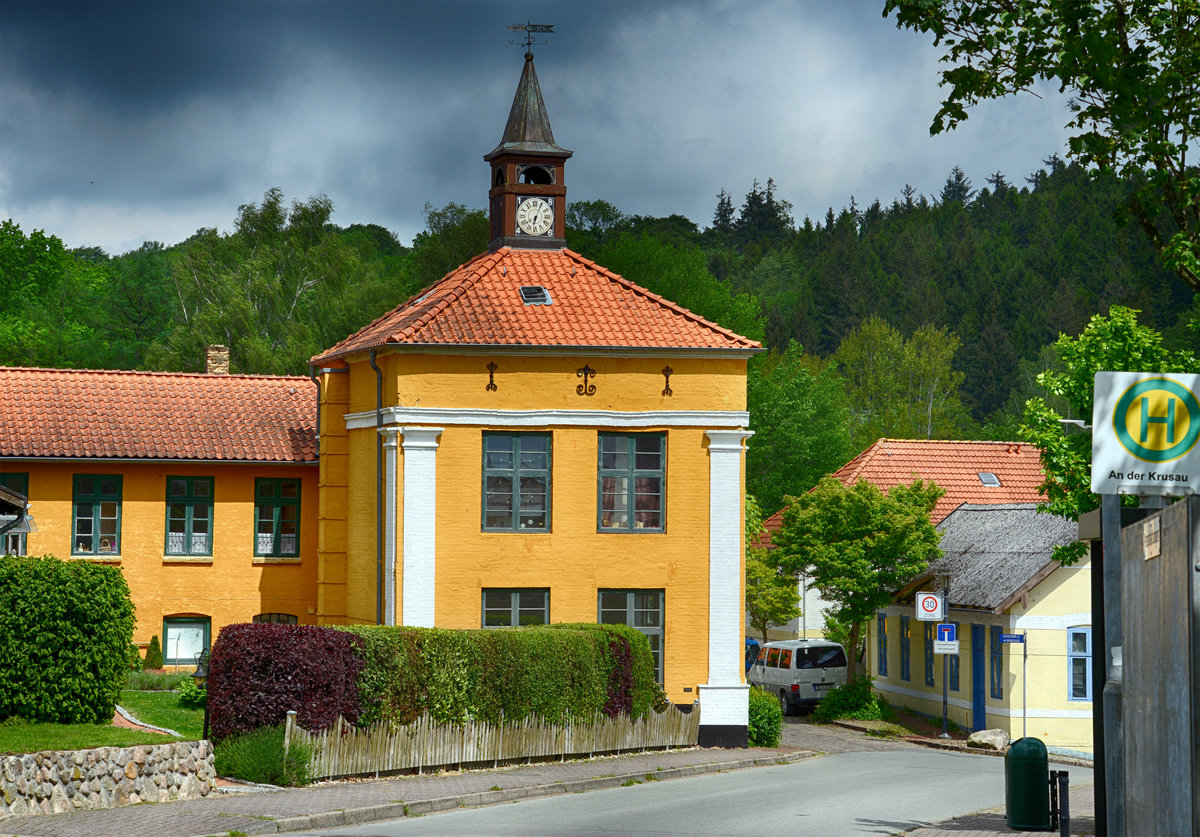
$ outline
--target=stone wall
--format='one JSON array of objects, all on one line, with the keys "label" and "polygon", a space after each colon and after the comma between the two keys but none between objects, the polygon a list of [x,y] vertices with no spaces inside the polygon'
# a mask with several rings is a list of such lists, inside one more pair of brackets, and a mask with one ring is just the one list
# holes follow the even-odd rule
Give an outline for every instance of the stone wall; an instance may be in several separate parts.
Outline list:
[{"label": "stone wall", "polygon": [[207,740],[164,744],[68,751],[44,751],[35,754],[0,756],[0,792],[4,796],[0,812],[16,815],[65,812],[75,809],[109,808],[127,804],[196,798],[208,795],[216,786],[212,745]]}]

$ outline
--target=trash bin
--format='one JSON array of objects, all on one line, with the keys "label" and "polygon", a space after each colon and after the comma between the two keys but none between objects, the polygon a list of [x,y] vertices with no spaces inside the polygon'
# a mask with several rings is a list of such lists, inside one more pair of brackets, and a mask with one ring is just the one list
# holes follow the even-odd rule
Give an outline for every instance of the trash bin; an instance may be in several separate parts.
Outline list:
[{"label": "trash bin", "polygon": [[1047,831],[1051,829],[1048,756],[1044,743],[1039,738],[1025,737],[1012,743],[1005,757],[1006,801],[1006,822],[1009,828],[1020,830],[1040,830]]}]

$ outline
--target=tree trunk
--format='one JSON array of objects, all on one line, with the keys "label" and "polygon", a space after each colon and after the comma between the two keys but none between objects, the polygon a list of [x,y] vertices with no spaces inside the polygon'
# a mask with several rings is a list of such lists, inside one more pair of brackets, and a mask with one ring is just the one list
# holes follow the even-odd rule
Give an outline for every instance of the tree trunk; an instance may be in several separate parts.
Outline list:
[{"label": "tree trunk", "polygon": [[859,656],[857,651],[863,623],[855,621],[850,624],[847,639],[847,646],[845,650],[847,655],[847,685],[855,684],[859,673]]}]

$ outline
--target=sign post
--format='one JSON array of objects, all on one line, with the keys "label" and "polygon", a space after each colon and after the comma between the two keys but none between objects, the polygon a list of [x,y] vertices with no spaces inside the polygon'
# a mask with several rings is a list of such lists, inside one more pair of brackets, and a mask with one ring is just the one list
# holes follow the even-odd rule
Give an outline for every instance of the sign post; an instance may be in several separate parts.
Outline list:
[{"label": "sign post", "polygon": [[1027,660],[1028,656],[1026,638],[1027,632],[1019,634],[1001,633],[1001,644],[1021,644],[1023,651],[1022,682],[1023,692],[1023,728],[1023,733],[1022,737],[1026,737],[1027,733],[1026,729],[1027,725]]}]

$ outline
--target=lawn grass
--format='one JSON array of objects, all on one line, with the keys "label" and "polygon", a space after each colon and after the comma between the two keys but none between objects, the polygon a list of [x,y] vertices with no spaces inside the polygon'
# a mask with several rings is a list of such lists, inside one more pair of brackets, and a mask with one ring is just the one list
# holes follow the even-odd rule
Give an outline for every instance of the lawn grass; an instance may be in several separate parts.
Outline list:
[{"label": "lawn grass", "polygon": [[184,740],[199,740],[202,734],[203,718],[203,709],[186,708],[179,705],[178,696],[175,692],[161,691],[134,691],[126,690],[121,692],[119,704],[140,721],[179,732]]},{"label": "lawn grass", "polygon": [[109,725],[28,723],[9,720],[0,725],[0,753],[22,754],[39,752],[45,750],[66,750],[83,749],[107,746],[130,746],[138,744],[156,744],[176,740],[160,734],[114,727]]}]

